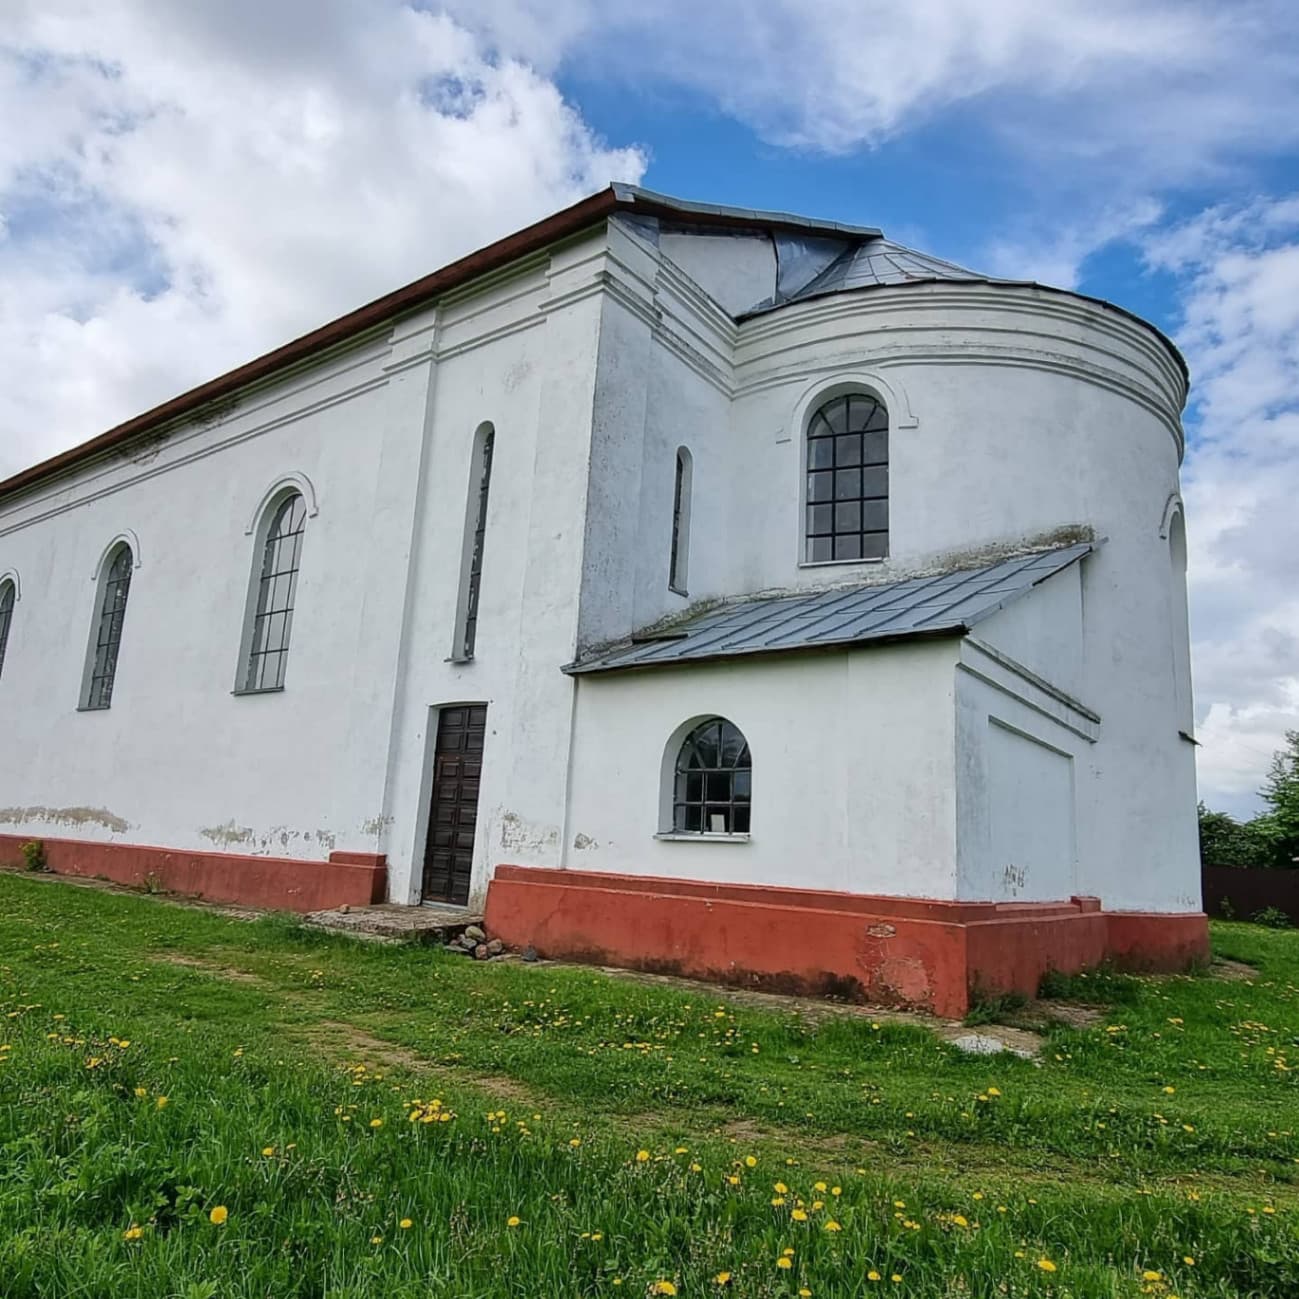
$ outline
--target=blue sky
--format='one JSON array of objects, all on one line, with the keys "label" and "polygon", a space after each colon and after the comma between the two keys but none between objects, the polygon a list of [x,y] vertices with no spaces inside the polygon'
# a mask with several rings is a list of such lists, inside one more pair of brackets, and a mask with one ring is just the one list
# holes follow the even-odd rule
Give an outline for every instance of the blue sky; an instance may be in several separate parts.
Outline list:
[{"label": "blue sky", "polygon": [[652,6],[607,0],[233,0],[180,7],[168,0],[9,0],[0,19],[0,371],[0,476],[70,445],[618,178],[689,198],[794,211],[881,227],[892,237],[983,271],[1078,288],[1144,314],[1179,341],[1194,370],[1184,482],[1188,514],[1201,790],[1211,804],[1247,815],[1271,751],[1299,721],[1299,599],[1292,560],[1299,544],[1299,104],[1299,7],[1289,0],[912,0],[905,6],[873,0],[659,0]]}]

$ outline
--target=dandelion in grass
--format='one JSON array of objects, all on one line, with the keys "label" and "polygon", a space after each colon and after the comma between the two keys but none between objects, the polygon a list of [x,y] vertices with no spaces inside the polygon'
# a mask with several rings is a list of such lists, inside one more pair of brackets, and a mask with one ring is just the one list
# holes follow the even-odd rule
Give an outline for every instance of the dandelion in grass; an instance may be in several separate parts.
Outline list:
[{"label": "dandelion in grass", "polygon": [[1158,1271],[1148,1269],[1142,1271],[1142,1280],[1148,1282],[1157,1282],[1162,1280],[1162,1273]]},{"label": "dandelion in grass", "polygon": [[521,1220],[517,1215],[512,1215],[507,1218],[506,1224],[508,1228],[516,1228],[521,1224]]},{"label": "dandelion in grass", "polygon": [[654,1282],[649,1289],[650,1295],[675,1296],[679,1293],[676,1286],[671,1280],[661,1279]]},{"label": "dandelion in grass", "polygon": [[895,1283],[901,1283],[903,1279],[902,1275],[896,1272],[891,1274],[890,1280]]},{"label": "dandelion in grass", "polygon": [[756,1167],[758,1162],[756,1157],[752,1155],[747,1155],[744,1160],[744,1163],[748,1168],[752,1169]]},{"label": "dandelion in grass", "polygon": [[832,1219],[826,1222],[823,1229],[828,1232],[838,1232],[842,1230],[841,1224]]},{"label": "dandelion in grass", "polygon": [[636,1162],[641,1163],[648,1162],[651,1156],[648,1150],[641,1149],[637,1151],[636,1158]]},{"label": "dandelion in grass", "polygon": [[127,1241],[138,1241],[143,1235],[143,1228],[136,1224],[132,1224],[123,1234],[123,1239]]},{"label": "dandelion in grass", "polygon": [[212,1224],[218,1226],[224,1226],[228,1219],[228,1210],[226,1206],[222,1205],[217,1205],[210,1210],[209,1219]]},{"label": "dandelion in grass", "polygon": [[800,1208],[795,1208],[791,1213],[791,1217],[793,1221],[804,1222],[808,1221],[808,1215],[806,1211]]},{"label": "dandelion in grass", "polygon": [[382,1127],[384,1123],[384,1119],[376,1117],[369,1120],[369,1128],[376,1129]]},{"label": "dandelion in grass", "polygon": [[573,1137],[568,1143],[571,1148],[578,1148],[581,1144],[581,1139],[578,1137]]},{"label": "dandelion in grass", "polygon": [[732,1273],[728,1271],[720,1271],[714,1278],[714,1283],[720,1286],[725,1286],[729,1284],[732,1278]]},{"label": "dandelion in grass", "polygon": [[1194,1257],[1188,1255],[1183,1257],[1182,1262],[1188,1266],[1195,1266],[1196,1261]]},{"label": "dandelion in grass", "polygon": [[782,1182],[778,1182],[774,1184],[773,1190],[779,1195],[785,1195],[788,1191],[788,1186]]},{"label": "dandelion in grass", "polygon": [[793,1267],[792,1259],[786,1255],[782,1255],[776,1259],[776,1266],[781,1269],[787,1270]]},{"label": "dandelion in grass", "polygon": [[867,1275],[867,1279],[872,1282],[879,1282],[882,1278],[881,1274],[873,1269],[868,1271]]},{"label": "dandelion in grass", "polygon": [[261,1153],[263,1157],[272,1157],[275,1153],[274,1147],[269,1145],[262,1148]]},{"label": "dandelion in grass", "polygon": [[1048,1273],[1054,1273],[1057,1269],[1056,1263],[1044,1257],[1037,1260],[1037,1267],[1041,1270]]},{"label": "dandelion in grass", "polygon": [[414,1222],[409,1218],[404,1218],[400,1220],[399,1225],[400,1229],[405,1230],[412,1228]]},{"label": "dandelion in grass", "polygon": [[370,1238],[370,1244],[377,1246],[383,1243],[383,1236],[376,1234]]},{"label": "dandelion in grass", "polygon": [[155,1104],[157,1109],[162,1109],[166,1107],[169,1102],[169,1098],[165,1095],[161,1095],[156,1098]]}]

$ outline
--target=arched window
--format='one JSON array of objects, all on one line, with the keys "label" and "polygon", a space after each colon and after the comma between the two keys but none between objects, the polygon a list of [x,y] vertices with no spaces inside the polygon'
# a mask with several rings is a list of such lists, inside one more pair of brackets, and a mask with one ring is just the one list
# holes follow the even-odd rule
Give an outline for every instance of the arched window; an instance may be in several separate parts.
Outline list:
[{"label": "arched window", "polygon": [[669,589],[683,596],[687,594],[692,476],[692,460],[689,450],[683,446],[678,449],[676,454],[669,578]]},{"label": "arched window", "polygon": [[1193,734],[1194,718],[1191,678],[1189,617],[1187,590],[1187,543],[1184,517],[1180,507],[1173,512],[1168,525],[1168,540],[1170,559],[1170,606],[1171,664],[1174,681],[1174,694],[1177,722],[1180,732],[1188,737]]},{"label": "arched window", "polygon": [[7,580],[0,583],[0,676],[3,671],[15,599],[15,585],[13,581]]},{"label": "arched window", "polygon": [[812,563],[885,558],[888,552],[888,410],[878,398],[867,393],[851,393],[829,399],[812,416],[806,436],[805,561]]},{"label": "arched window", "polygon": [[457,662],[466,662],[474,658],[489,494],[494,450],[494,426],[486,422],[476,431],[471,459],[470,488],[462,553],[461,578],[457,611],[456,631],[451,658]]},{"label": "arched window", "polygon": [[751,761],[748,745],[741,731],[725,718],[715,717],[706,720],[692,729],[683,742],[676,758],[674,777],[672,830],[679,833],[747,834],[750,829]]},{"label": "arched window", "polygon": [[255,574],[257,599],[249,601],[251,616],[246,636],[246,660],[240,688],[244,693],[282,689],[285,679],[307,509],[301,493],[292,492],[271,504],[260,551],[260,567]]},{"label": "arched window", "polygon": [[88,678],[81,706],[89,711],[110,708],[133,566],[133,555],[130,546],[124,543],[118,546],[106,560],[102,575]]}]

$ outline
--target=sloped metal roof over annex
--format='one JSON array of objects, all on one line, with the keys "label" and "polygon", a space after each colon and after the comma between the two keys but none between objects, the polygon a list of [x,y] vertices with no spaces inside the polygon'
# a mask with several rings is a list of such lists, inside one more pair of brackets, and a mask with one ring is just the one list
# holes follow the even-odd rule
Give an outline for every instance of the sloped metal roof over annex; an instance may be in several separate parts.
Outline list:
[{"label": "sloped metal roof over annex", "polygon": [[1008,558],[978,567],[853,588],[836,588],[804,594],[753,598],[708,610],[671,627],[568,665],[564,671],[574,675],[912,639],[960,635],[1095,549],[1092,542],[1082,542]]}]

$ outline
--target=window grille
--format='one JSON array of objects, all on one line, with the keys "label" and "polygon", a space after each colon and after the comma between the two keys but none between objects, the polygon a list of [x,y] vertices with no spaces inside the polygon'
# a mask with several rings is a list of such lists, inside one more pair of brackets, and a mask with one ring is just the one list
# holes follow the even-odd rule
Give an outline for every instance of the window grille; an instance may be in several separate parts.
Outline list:
[{"label": "window grille", "polygon": [[285,680],[303,538],[306,524],[306,505],[301,494],[293,493],[282,500],[276,508],[265,537],[243,689],[250,692],[281,689]]},{"label": "window grille", "polygon": [[89,687],[84,707],[91,710],[108,709],[111,705],[123,626],[132,573],[133,557],[130,547],[122,544],[114,553],[103,583],[97,622]]},{"label": "window grille", "polygon": [[743,734],[732,723],[722,718],[712,718],[695,727],[684,740],[676,760],[674,778],[673,831],[680,833],[748,834],[750,828],[751,766],[750,752]]},{"label": "window grille", "polygon": [[0,676],[3,671],[15,599],[15,585],[11,580],[0,584]]},{"label": "window grille", "polygon": [[819,408],[809,424],[806,448],[805,561],[820,562],[885,558],[888,552],[888,417],[885,405],[869,394],[849,394],[832,399]]}]

